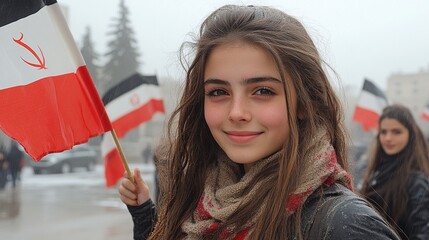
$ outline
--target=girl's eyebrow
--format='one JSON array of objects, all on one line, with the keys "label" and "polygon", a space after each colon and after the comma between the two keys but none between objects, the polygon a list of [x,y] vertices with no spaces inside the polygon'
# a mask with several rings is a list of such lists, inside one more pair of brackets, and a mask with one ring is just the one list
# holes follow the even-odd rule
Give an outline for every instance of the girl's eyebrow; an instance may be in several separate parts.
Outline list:
[{"label": "girl's eyebrow", "polygon": [[[242,85],[253,84],[253,83],[270,82],[281,83],[283,82],[278,79],[273,77],[268,76],[266,76],[261,77],[257,77],[245,79],[242,81],[241,82]],[[230,85],[230,84],[228,81],[220,79],[208,79],[204,81],[204,85],[211,84]]]}]

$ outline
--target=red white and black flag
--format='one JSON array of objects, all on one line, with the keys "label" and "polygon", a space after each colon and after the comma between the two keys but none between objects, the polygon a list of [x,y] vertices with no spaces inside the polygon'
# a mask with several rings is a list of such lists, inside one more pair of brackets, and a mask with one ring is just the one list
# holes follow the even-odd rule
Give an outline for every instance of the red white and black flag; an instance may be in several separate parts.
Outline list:
[{"label": "red white and black flag", "polygon": [[11,138],[16,139],[33,159],[38,160],[48,153],[62,151],[70,148],[79,143],[87,142],[89,138],[111,130],[111,125],[100,98],[96,90],[79,50],[74,41],[58,4],[55,0],[2,0],[0,6],[0,127]]},{"label": "red white and black flag", "polygon": [[[150,121],[156,113],[164,113],[164,106],[156,76],[145,76],[138,74],[134,74],[121,82],[106,92],[102,99],[110,119],[118,137],[123,138],[130,130],[134,129],[143,123]],[[118,180],[123,176],[125,169],[122,163],[120,154],[117,149],[111,134],[104,134],[101,146],[101,150],[105,165],[105,169],[106,187],[114,186]]]},{"label": "red white and black flag", "polygon": [[371,128],[378,129],[378,120],[381,113],[384,107],[388,105],[388,101],[385,95],[374,83],[365,78],[362,90],[359,96],[358,101],[356,105],[353,117],[353,121],[361,123],[363,127],[364,131],[370,131]]},{"label": "red white and black flag", "polygon": [[421,115],[421,118],[427,121],[429,121],[429,102],[425,107]]}]

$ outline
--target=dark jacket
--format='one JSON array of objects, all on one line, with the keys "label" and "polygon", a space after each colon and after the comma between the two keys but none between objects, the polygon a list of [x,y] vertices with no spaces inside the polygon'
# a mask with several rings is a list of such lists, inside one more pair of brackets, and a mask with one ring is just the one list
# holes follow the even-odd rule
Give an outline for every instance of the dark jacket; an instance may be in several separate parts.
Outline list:
[{"label": "dark jacket", "polygon": [[[311,195],[305,204],[302,218],[303,222],[302,227],[304,239],[313,240],[318,239],[341,240],[356,240],[364,239],[377,240],[400,239],[382,218],[371,208],[367,202],[348,189],[339,184],[335,184],[329,187],[320,188]],[[155,210],[153,202],[150,200],[142,205],[136,207],[128,206],[130,212],[134,223],[134,240],[140,240],[146,239],[152,230],[155,220]]]},{"label": "dark jacket", "polygon": [[134,225],[133,228],[133,235],[135,240],[142,240],[147,239],[154,227],[156,220],[155,204],[150,199],[143,204],[139,206],[128,206],[127,204],[128,209],[131,214]]},{"label": "dark jacket", "polygon": [[[419,240],[429,240],[429,180],[422,172],[414,172],[410,177],[408,184],[408,198],[407,209],[405,212],[405,216],[401,217],[397,223],[398,232],[402,239]],[[383,206],[384,200],[378,195],[375,195],[368,200],[376,207],[383,211],[379,206]],[[388,216],[392,214],[388,212],[386,213]],[[374,191],[378,191],[376,187]]]}]

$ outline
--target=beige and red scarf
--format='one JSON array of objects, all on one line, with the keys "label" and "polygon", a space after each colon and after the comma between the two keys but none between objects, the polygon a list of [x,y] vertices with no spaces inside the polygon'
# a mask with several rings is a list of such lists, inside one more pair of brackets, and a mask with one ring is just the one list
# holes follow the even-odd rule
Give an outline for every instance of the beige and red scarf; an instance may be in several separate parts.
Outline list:
[{"label": "beige and red scarf", "polygon": [[[253,200],[260,188],[267,187],[264,181],[258,182],[247,195],[242,194],[244,188],[247,187],[252,178],[262,170],[264,166],[279,159],[281,153],[277,152],[271,156],[256,162],[242,178],[237,175],[238,165],[234,163],[226,157],[222,157],[218,160],[218,164],[209,171],[206,181],[205,188],[198,205],[191,218],[184,222],[182,229],[187,235],[186,239],[190,240],[195,239],[202,239],[203,236],[215,230],[233,214],[241,204],[245,204]],[[301,176],[299,187],[289,198],[285,210],[289,216],[293,214],[306,200],[313,192],[323,184],[327,185],[331,185],[336,181],[341,181],[351,189],[351,180],[348,174],[337,162],[335,152],[325,131],[320,131],[312,141],[306,154],[304,172]],[[234,236],[230,236],[227,229],[221,233],[221,239],[234,239],[238,240],[245,239],[248,235],[260,212],[257,212],[254,218],[248,220],[245,225],[245,229]]]}]

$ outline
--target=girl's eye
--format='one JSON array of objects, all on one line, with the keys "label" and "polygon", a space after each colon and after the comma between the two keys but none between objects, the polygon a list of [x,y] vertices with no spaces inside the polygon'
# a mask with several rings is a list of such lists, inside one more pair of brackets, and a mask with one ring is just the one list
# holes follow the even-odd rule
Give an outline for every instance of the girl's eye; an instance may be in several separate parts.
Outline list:
[{"label": "girl's eye", "polygon": [[402,133],[401,130],[393,130],[393,134],[398,135]]},{"label": "girl's eye", "polygon": [[258,89],[255,93],[255,95],[275,95],[275,94],[271,89],[265,87]]},{"label": "girl's eye", "polygon": [[227,92],[225,90],[219,89],[214,89],[216,90],[207,91],[206,95],[209,96],[214,96],[214,97],[218,96],[227,95]]}]

